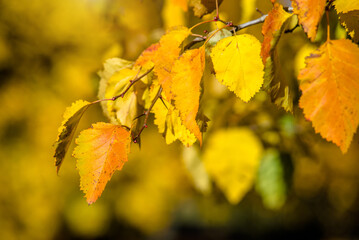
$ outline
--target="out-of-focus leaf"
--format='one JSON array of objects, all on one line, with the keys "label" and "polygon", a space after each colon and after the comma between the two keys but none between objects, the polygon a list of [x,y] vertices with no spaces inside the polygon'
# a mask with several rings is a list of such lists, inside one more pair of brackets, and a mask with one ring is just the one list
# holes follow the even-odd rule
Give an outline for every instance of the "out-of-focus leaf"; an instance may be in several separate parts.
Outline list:
[{"label": "out-of-focus leaf", "polygon": [[326,4],[326,0],[310,0],[312,1],[304,0],[292,0],[292,4],[294,9],[294,13],[298,15],[299,22],[303,27],[304,31],[306,32],[311,41],[314,41],[317,32],[317,28],[325,9]]},{"label": "out-of-focus leaf", "polygon": [[183,26],[187,25],[186,22],[185,15],[184,11],[188,11],[187,0],[164,0],[164,5],[162,9],[162,17],[165,29],[168,29],[172,27],[179,26]]},{"label": "out-of-focus leaf", "polygon": [[345,28],[348,33],[352,38],[355,42],[359,42],[359,10],[355,10],[345,13],[341,13],[339,14],[339,18],[341,23]]},{"label": "out-of-focus leaf", "polygon": [[64,119],[58,131],[59,133],[57,140],[55,144],[56,149],[55,150],[55,165],[57,168],[57,172],[58,172],[65,157],[72,140],[77,127],[80,120],[84,113],[91,104],[92,103],[82,100],[78,100],[71,105],[71,107],[68,107],[65,112],[63,117]]},{"label": "out-of-focus leaf", "polygon": [[338,13],[339,12],[346,13],[355,10],[359,10],[359,1],[355,0],[335,0],[334,3],[335,7]]},{"label": "out-of-focus leaf", "polygon": [[333,142],[340,147],[344,154],[348,149],[359,123],[359,83],[357,80],[359,73],[359,49],[357,45],[346,39],[341,40],[331,40],[322,45],[319,49],[312,53],[306,60],[306,68],[299,73],[300,87],[302,94],[299,105],[303,110],[305,117],[312,122],[315,131],[320,133],[323,138]]},{"label": "out-of-focus leaf", "polygon": [[183,125],[191,131],[197,138],[202,145],[202,136],[199,127],[196,122],[196,118],[199,106],[200,90],[200,82],[203,74],[205,61],[205,51],[204,46],[200,48],[186,51],[175,63],[172,69],[172,90],[174,94],[175,106],[179,111],[180,115]]},{"label": "out-of-focus leaf", "polygon": [[230,203],[237,204],[252,187],[256,176],[262,154],[262,145],[260,141],[252,131],[247,128],[232,128],[227,130],[221,130],[216,132],[209,138],[208,143],[205,149],[203,160],[208,173],[218,186],[224,193]]},{"label": "out-of-focus leaf", "polygon": [[157,51],[156,50],[156,55],[154,59],[154,70],[158,78],[159,82],[163,89],[165,95],[169,101],[173,99],[172,84],[171,71],[174,63],[178,58],[181,52],[180,44],[187,38],[190,33],[189,29],[182,26],[180,27],[173,28],[166,33],[160,40],[160,45]]},{"label": "out-of-focus leaf", "polygon": [[100,122],[92,125],[92,128],[82,131],[76,141],[78,145],[73,152],[73,156],[78,159],[77,165],[80,175],[80,186],[84,193],[88,203],[91,204],[95,202],[101,195],[107,183],[111,178],[115,170],[121,170],[124,164],[127,160],[128,152],[129,154],[131,140],[129,131],[126,130],[120,126],[107,123]]},{"label": "out-of-focus leaf", "polygon": [[263,84],[263,64],[260,55],[261,43],[253,36],[248,34],[239,35],[225,38],[219,41],[212,50],[211,57],[214,67],[216,77],[221,83],[225,85],[239,97],[246,102],[250,100]]},{"label": "out-of-focus leaf", "polygon": [[[193,8],[194,14],[196,16],[201,18],[204,15],[211,12],[216,9],[216,0],[190,0],[189,2],[189,6]],[[221,4],[223,0],[218,0],[218,5],[220,5]]]},{"label": "out-of-focus leaf", "polygon": [[262,33],[264,37],[262,44],[261,51],[261,55],[263,62],[265,66],[264,82],[263,87],[268,92],[271,97],[271,100],[279,106],[283,107],[287,111],[292,111],[293,107],[293,97],[289,88],[288,81],[281,73],[279,59],[277,54],[276,47],[279,41],[280,37],[284,30],[286,25],[290,20],[292,15],[283,10],[283,6],[278,3],[275,3],[273,9],[269,13],[262,27]]},{"label": "out-of-focus leaf", "polygon": [[183,160],[186,167],[192,178],[195,188],[202,192],[202,193],[206,194],[210,193],[212,189],[210,180],[203,163],[201,160],[199,153],[199,150],[193,146],[182,149],[184,150],[183,151]]},{"label": "out-of-focus leaf", "polygon": [[255,187],[256,191],[261,195],[263,202],[264,206],[270,209],[275,210],[279,209],[284,205],[286,198],[286,187],[284,177],[284,173],[279,154],[277,150],[273,149],[269,149],[264,153],[259,169]]}]

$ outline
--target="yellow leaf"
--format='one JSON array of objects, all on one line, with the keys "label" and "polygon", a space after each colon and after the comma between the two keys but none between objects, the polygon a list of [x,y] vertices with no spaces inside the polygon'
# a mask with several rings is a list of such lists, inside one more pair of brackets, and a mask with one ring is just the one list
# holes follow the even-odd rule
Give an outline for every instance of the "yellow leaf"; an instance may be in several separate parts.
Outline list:
[{"label": "yellow leaf", "polygon": [[294,9],[294,13],[298,15],[299,22],[303,27],[304,31],[306,32],[311,41],[314,41],[317,32],[317,28],[325,9],[326,4],[326,0],[292,0],[292,4]]},{"label": "yellow leaf", "polygon": [[338,13],[339,12],[340,12],[344,13],[355,10],[359,10],[359,1],[355,0],[335,0],[334,3],[335,7]]},{"label": "yellow leaf", "polygon": [[[214,10],[216,9],[216,0],[189,0],[189,6],[193,8],[194,15],[201,18],[204,15],[210,13]],[[223,0],[218,0],[218,5],[220,5],[221,4]]]},{"label": "yellow leaf", "polygon": [[[193,133],[192,133],[183,125],[180,117],[179,116],[179,110],[175,109],[173,105],[164,98],[164,104],[160,101],[156,102],[151,111],[155,114],[155,118],[154,122],[158,127],[160,133],[164,134],[167,145],[171,143],[178,139],[186,146],[189,146],[196,142],[196,138]],[[149,99],[153,99],[159,88],[159,86],[155,81],[151,90]]]},{"label": "yellow leaf", "polygon": [[200,90],[200,83],[203,73],[204,69],[205,57],[205,51],[204,46],[200,48],[186,51],[175,63],[172,70],[172,90],[174,94],[175,106],[179,111],[180,115],[183,125],[191,131],[197,138],[201,145],[202,141],[202,136],[199,128],[196,122],[196,118],[199,106]]},{"label": "yellow leaf", "polygon": [[208,173],[217,185],[224,193],[230,203],[237,204],[252,187],[258,170],[263,149],[260,140],[247,128],[232,128],[232,129],[216,131],[209,139],[204,154],[203,160]]},{"label": "yellow leaf", "polygon": [[165,28],[166,29],[168,29],[175,26],[182,26],[186,25],[185,16],[184,11],[187,11],[187,1],[185,0],[179,0],[181,1],[175,0],[164,0],[164,5],[162,11],[162,16]]},{"label": "yellow leaf", "polygon": [[357,80],[359,73],[359,47],[346,38],[341,40],[332,40],[327,42],[309,56],[306,60],[306,67],[299,74],[300,88],[302,91],[302,95],[300,99],[299,105],[303,110],[305,117],[311,121],[316,132],[321,134],[323,138],[333,142],[340,147],[343,153],[347,151],[359,123],[359,83]]},{"label": "yellow leaf", "polygon": [[181,52],[180,44],[187,38],[190,33],[189,29],[181,26],[182,27],[173,28],[166,33],[161,39],[159,48],[156,52],[156,56],[154,59],[154,63],[155,65],[154,70],[158,78],[159,82],[163,89],[165,95],[169,101],[173,98],[173,94],[171,90],[172,84],[171,74],[172,66],[179,56]]},{"label": "yellow leaf", "polygon": [[125,162],[130,151],[130,144],[131,140],[130,136],[130,132],[120,126],[107,123],[100,122],[92,125],[92,128],[82,131],[76,141],[78,145],[73,152],[73,156],[78,159],[77,165],[80,175],[80,185],[89,204],[95,202],[102,193],[107,183],[111,178],[115,170],[121,170]]},{"label": "yellow leaf", "polygon": [[225,85],[239,97],[244,101],[249,101],[260,88],[263,83],[263,64],[260,55],[261,44],[253,35],[246,34],[223,38],[217,44],[212,50],[211,56],[217,78],[221,83]]},{"label": "yellow leaf", "polygon": [[55,156],[55,165],[57,168],[57,172],[58,172],[67,152],[70,145],[79,122],[84,113],[91,104],[92,103],[83,100],[79,100],[75,102],[71,105],[72,106],[67,108],[64,114],[62,123],[58,131],[59,132],[57,140],[55,144],[56,148],[54,158]]}]

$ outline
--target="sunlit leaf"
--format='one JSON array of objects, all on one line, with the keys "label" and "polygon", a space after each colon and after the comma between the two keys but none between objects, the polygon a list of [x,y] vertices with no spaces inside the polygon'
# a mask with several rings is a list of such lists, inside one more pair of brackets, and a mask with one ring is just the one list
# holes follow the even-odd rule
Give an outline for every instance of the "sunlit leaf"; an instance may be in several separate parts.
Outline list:
[{"label": "sunlit leaf", "polygon": [[216,132],[209,138],[208,143],[205,149],[203,160],[208,173],[210,175],[217,185],[224,193],[230,203],[237,204],[251,188],[253,186],[259,165],[262,153],[262,145],[259,139],[247,128],[233,128],[226,130],[221,130]]},{"label": "sunlit leaf", "polygon": [[181,45],[183,41],[187,38],[190,33],[189,29],[185,27],[177,27],[170,30],[162,37],[160,41],[160,45],[156,53],[154,60],[155,65],[154,70],[158,78],[159,82],[163,89],[164,93],[169,101],[173,98],[173,94],[171,89],[172,87],[171,71],[174,63],[180,55],[181,51],[180,45]]},{"label": "sunlit leaf", "polygon": [[263,64],[260,55],[261,43],[253,36],[248,34],[244,34],[221,39],[213,49],[211,55],[212,60],[217,79],[223,84],[225,85],[239,97],[244,101],[249,101],[260,88],[263,83]]},{"label": "sunlit leaf", "polygon": [[100,122],[92,125],[92,128],[82,131],[76,141],[78,145],[73,152],[73,156],[78,159],[77,165],[80,175],[80,186],[84,193],[88,203],[91,204],[96,201],[103,191],[107,183],[111,178],[115,170],[121,170],[124,164],[127,160],[127,157],[130,150],[130,144],[131,140],[129,131],[118,125],[117,125]]},{"label": "sunlit leaf", "polygon": [[146,49],[144,50],[138,58],[135,63],[135,66],[141,66],[145,68],[145,69],[149,69],[153,67],[154,65],[154,59],[157,51],[160,45],[159,43],[156,43],[151,45]]},{"label": "sunlit leaf", "polygon": [[174,94],[175,106],[179,111],[181,119],[183,123],[197,138],[201,145],[202,141],[202,136],[199,128],[196,122],[196,118],[199,106],[200,90],[200,82],[203,74],[205,61],[205,51],[204,46],[200,48],[186,51],[175,63],[172,70],[172,90]]},{"label": "sunlit leaf", "polygon": [[335,0],[334,3],[335,7],[338,13],[339,12],[346,13],[350,11],[357,10],[359,10],[359,1],[355,0]]},{"label": "sunlit leaf", "polygon": [[257,192],[261,195],[263,202],[264,206],[270,209],[276,210],[281,208],[284,204],[286,199],[286,187],[284,177],[284,172],[283,168],[278,151],[274,149],[269,149],[264,153],[258,172],[255,188]]},{"label": "sunlit leaf", "polygon": [[298,15],[299,22],[303,27],[304,30],[307,34],[311,41],[314,41],[317,31],[318,25],[321,19],[325,9],[326,4],[326,0],[292,0],[292,4],[294,9],[294,13]]},{"label": "sunlit leaf", "polygon": [[[152,111],[155,115],[154,123],[158,126],[159,132],[163,134],[168,145],[178,139],[186,146],[189,146],[196,142],[196,138],[193,133],[190,132],[182,123],[178,110],[174,108],[174,106],[164,98],[163,100],[164,102],[159,101],[153,106]],[[158,92],[159,86],[155,83],[150,93],[150,99],[153,99],[155,94]]]},{"label": "sunlit leaf", "polygon": [[300,87],[302,94],[299,104],[303,111],[306,118],[311,121],[316,132],[320,133],[324,138],[335,143],[345,153],[348,149],[359,122],[359,83],[357,80],[359,72],[359,48],[349,40],[343,39],[329,41],[324,44],[316,51],[311,54],[306,60],[306,68],[299,73]]},{"label": "sunlit leaf", "polygon": [[71,105],[71,107],[68,107],[65,112],[63,118],[64,119],[58,131],[59,133],[57,140],[55,144],[56,149],[55,150],[55,165],[57,168],[57,172],[58,172],[64,159],[70,145],[79,122],[84,113],[91,104],[92,103],[82,100],[78,100]]},{"label": "sunlit leaf", "polygon": [[175,5],[179,6],[184,10],[182,11],[187,11],[188,9],[188,0],[171,0]]}]

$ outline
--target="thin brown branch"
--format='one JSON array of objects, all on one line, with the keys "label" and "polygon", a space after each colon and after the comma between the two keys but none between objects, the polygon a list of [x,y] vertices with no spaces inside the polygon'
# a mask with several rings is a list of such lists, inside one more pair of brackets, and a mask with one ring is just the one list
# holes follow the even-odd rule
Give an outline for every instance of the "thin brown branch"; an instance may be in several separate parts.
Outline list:
[{"label": "thin brown branch", "polygon": [[161,86],[158,91],[149,108],[141,115],[139,116],[145,116],[145,117],[143,125],[137,135],[133,138],[133,142],[136,143],[137,143],[138,139],[145,128],[147,128],[147,123],[149,115],[153,107],[157,101],[157,100],[161,98],[162,88]]}]

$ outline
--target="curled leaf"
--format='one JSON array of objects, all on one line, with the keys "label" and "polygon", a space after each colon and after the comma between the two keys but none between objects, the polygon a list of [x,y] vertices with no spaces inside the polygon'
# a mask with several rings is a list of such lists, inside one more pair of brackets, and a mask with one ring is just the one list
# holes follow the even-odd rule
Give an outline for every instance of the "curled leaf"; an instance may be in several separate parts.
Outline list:
[{"label": "curled leaf", "polygon": [[200,95],[200,82],[203,74],[205,61],[205,51],[204,46],[200,48],[186,51],[175,63],[172,70],[172,91],[175,93],[174,98],[175,102],[175,106],[179,111],[180,115],[183,125],[191,131],[197,138],[201,145],[202,141],[202,136],[199,127],[196,122],[196,117],[198,112]]},{"label": "curled leaf", "polygon": [[130,151],[130,146],[131,140],[129,131],[128,131],[120,126],[107,123],[100,122],[92,125],[92,128],[82,131],[76,141],[78,145],[73,152],[73,156],[78,159],[77,162],[77,166],[80,176],[80,186],[84,193],[88,203],[91,204],[97,200],[101,195],[107,183],[111,178],[115,170],[121,170],[125,162]]},{"label": "curled leaf", "polygon": [[59,132],[57,140],[55,143],[55,165],[57,168],[57,173],[59,170],[68,150],[79,122],[84,113],[91,104],[92,103],[83,100],[79,100],[75,102],[71,105],[72,106],[67,108],[64,114],[62,123],[58,131]]}]

